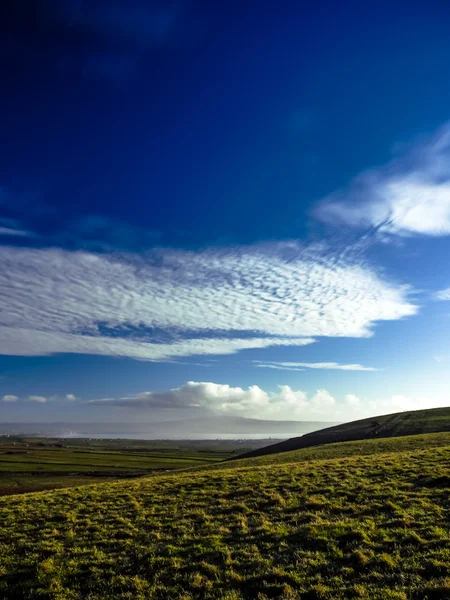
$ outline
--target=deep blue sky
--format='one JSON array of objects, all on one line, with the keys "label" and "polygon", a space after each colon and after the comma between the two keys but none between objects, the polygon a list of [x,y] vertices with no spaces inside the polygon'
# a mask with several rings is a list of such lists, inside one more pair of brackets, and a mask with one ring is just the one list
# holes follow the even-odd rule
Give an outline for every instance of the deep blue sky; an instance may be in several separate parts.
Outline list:
[{"label": "deep blue sky", "polygon": [[[182,2],[7,0],[0,5],[1,46],[0,277],[0,399],[0,418],[7,420],[80,420],[117,418],[121,410],[108,407],[132,397],[135,419],[175,418],[196,402],[206,411],[285,418],[350,418],[353,414],[446,403],[448,390],[450,269],[448,263],[450,225],[449,70],[450,65],[449,8],[443,2],[319,3]],[[142,392],[175,390],[167,394],[167,406]],[[209,386],[186,389],[185,381],[210,382]]]}]

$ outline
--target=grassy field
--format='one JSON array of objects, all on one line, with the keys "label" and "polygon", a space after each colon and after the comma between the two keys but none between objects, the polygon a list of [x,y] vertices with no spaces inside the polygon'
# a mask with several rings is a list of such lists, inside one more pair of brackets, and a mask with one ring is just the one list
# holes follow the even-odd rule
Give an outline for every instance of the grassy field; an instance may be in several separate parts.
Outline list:
[{"label": "grassy field", "polygon": [[433,434],[330,445],[269,457],[196,468],[146,478],[0,498],[0,599],[78,599],[224,599],[341,599],[356,598],[410,600],[450,600],[450,433]]},{"label": "grassy field", "polygon": [[11,494],[72,486],[127,477],[139,477],[160,471],[165,471],[212,463],[221,461],[245,449],[249,449],[265,442],[209,441],[146,441],[78,439],[58,440],[31,438],[12,438],[0,436],[0,495]]},{"label": "grassy field", "polygon": [[426,433],[432,433],[450,431],[450,407],[433,409],[402,412],[355,421],[327,428],[299,437],[292,438],[266,447],[255,449],[243,455],[243,457],[252,457],[261,456],[332,443],[378,438],[385,438]]}]

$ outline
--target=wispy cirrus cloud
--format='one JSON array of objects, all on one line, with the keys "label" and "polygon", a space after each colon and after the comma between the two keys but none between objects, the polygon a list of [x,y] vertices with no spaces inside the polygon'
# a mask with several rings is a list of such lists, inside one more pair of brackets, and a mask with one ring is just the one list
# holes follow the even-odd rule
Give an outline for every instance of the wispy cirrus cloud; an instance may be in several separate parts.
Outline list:
[{"label": "wispy cirrus cloud", "polygon": [[[10,219],[0,218],[0,238],[5,237],[25,238],[32,237],[33,234],[22,227],[22,226],[18,221],[14,219]],[[1,201],[0,204],[1,207]]]},{"label": "wispy cirrus cloud", "polygon": [[305,371],[306,369],[294,366],[291,366],[283,365],[283,363],[279,364],[275,363],[276,364],[270,363],[259,363],[259,362],[253,366],[259,368],[263,368],[276,370],[291,371]]},{"label": "wispy cirrus cloud", "polygon": [[175,357],[184,357],[194,355],[220,355],[233,354],[241,350],[252,349],[260,349],[272,346],[302,346],[315,341],[308,338],[279,338],[273,337],[237,338],[233,339],[221,338],[199,338],[182,340],[176,339],[171,343],[164,344],[151,341],[151,336],[145,341],[131,338],[109,337],[92,334],[73,334],[61,332],[49,332],[26,329],[6,328],[0,327],[0,336],[3,346],[0,350],[0,354],[4,354],[20,356],[43,356],[60,353],[69,353],[113,356],[155,361],[171,361]]},{"label": "wispy cirrus cloud", "polygon": [[332,225],[345,225],[362,228],[375,228],[382,233],[401,236],[416,235],[443,236],[450,234],[450,124],[446,124],[431,137],[416,143],[402,156],[381,167],[366,171],[357,176],[347,188],[332,194],[320,202],[312,212],[317,219]]},{"label": "wispy cirrus cloud", "polygon": [[373,367],[369,367],[359,364],[342,364],[334,362],[319,362],[315,363],[309,362],[287,362],[265,361],[253,361],[256,367],[265,368],[270,368],[290,370],[320,369],[331,370],[356,371],[375,371],[379,370]]},{"label": "wispy cirrus cloud", "polygon": [[6,236],[9,237],[25,237],[30,236],[28,232],[24,230],[19,230],[7,227],[0,226],[0,237]]},{"label": "wispy cirrus cloud", "polygon": [[215,248],[199,251],[160,249],[143,254],[99,254],[77,251],[4,247],[0,249],[0,353],[19,355],[42,355],[62,352],[122,356],[152,360],[163,360],[189,355],[228,354],[241,350],[279,345],[299,346],[312,343],[316,337],[362,337],[371,335],[376,321],[398,319],[415,314],[418,308],[408,300],[408,288],[393,284],[381,278],[367,266],[314,247],[306,247],[293,242],[245,247]]},{"label": "wispy cirrus cloud", "polygon": [[450,288],[446,288],[435,293],[434,295],[434,299],[440,301],[449,301],[450,299]]}]

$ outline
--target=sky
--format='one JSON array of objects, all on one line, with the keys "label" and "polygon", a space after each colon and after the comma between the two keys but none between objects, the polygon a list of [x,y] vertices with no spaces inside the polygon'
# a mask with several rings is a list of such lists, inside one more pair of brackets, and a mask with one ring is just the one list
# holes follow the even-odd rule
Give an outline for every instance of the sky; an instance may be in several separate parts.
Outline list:
[{"label": "sky", "polygon": [[344,421],[367,416],[450,404],[450,66],[449,7],[443,2],[313,3],[104,0],[3,0],[0,6],[0,117],[0,422],[149,422],[213,415],[227,415],[266,419]]}]

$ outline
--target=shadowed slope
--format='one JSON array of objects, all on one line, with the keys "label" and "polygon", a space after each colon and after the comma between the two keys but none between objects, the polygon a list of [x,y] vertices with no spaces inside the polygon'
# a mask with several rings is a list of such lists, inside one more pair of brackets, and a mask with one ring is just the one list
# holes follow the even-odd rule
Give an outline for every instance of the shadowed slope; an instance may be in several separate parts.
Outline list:
[{"label": "shadowed slope", "polygon": [[231,459],[240,458],[249,458],[291,451],[314,446],[333,443],[378,438],[385,438],[426,433],[434,433],[450,431],[450,407],[397,413],[364,419],[330,427],[298,437],[288,439],[279,443],[264,447]]}]

